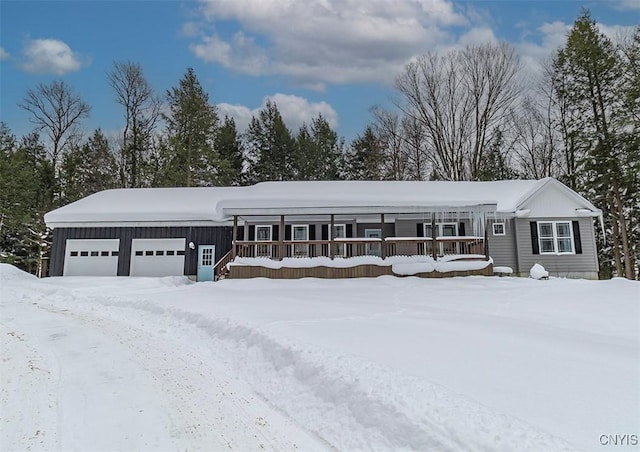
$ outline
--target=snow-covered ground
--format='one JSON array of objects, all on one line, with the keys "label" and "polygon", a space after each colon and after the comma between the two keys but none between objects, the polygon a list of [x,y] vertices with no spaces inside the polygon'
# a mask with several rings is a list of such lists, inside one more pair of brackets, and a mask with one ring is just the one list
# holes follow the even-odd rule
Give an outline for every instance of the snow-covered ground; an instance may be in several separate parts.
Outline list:
[{"label": "snow-covered ground", "polygon": [[[215,283],[191,283],[183,278],[54,278],[39,280],[6,265],[0,265],[1,386],[0,449],[5,450],[396,450],[602,450],[609,436],[640,434],[640,283],[617,279],[612,281],[542,280],[488,277],[429,279],[385,277],[353,280],[228,280]],[[628,447],[618,446],[614,450],[638,450],[627,439]]]}]

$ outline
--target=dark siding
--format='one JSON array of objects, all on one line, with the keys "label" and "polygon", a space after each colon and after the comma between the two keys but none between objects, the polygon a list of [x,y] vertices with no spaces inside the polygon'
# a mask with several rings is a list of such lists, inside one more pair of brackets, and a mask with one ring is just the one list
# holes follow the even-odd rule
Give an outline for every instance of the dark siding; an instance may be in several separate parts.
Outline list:
[{"label": "dark siding", "polygon": [[[197,263],[198,245],[216,245],[216,262],[225,255],[231,248],[232,227],[199,227],[115,227],[93,228],[56,228],[54,232],[51,259],[50,276],[62,276],[64,265],[66,239],[120,239],[118,267],[118,276],[128,276],[130,268],[131,244],[132,239],[139,238],[186,238],[184,275],[193,275],[197,274]],[[191,250],[188,246],[189,242],[194,242],[195,249]]]}]

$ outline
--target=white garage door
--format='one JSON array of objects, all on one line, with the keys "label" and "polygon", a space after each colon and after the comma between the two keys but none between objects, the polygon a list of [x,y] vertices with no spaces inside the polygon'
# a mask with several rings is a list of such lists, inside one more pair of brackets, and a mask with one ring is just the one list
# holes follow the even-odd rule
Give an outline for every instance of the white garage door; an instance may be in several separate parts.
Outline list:
[{"label": "white garage door", "polygon": [[186,238],[180,239],[132,239],[130,276],[159,276],[184,275],[185,247]]},{"label": "white garage door", "polygon": [[65,259],[63,273],[64,276],[117,276],[118,259],[119,239],[67,239],[66,244]]}]

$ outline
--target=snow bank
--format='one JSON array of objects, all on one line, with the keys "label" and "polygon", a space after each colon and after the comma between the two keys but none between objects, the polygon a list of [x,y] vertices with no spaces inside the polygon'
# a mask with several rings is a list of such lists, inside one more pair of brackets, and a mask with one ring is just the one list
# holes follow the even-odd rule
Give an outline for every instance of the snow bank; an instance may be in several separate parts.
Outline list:
[{"label": "snow bank", "polygon": [[0,285],[4,286],[6,284],[13,283],[13,284],[22,282],[27,283],[33,282],[38,280],[37,277],[21,270],[9,264],[0,263]]},{"label": "snow bank", "polygon": [[530,270],[530,278],[538,280],[543,279],[548,279],[549,275],[549,274],[542,265],[535,263]]},{"label": "snow bank", "polygon": [[485,268],[493,262],[491,258],[487,261],[484,255],[450,255],[439,258],[436,262],[431,256],[419,256],[391,256],[384,259],[377,256],[361,256],[349,258],[339,258],[331,259],[327,257],[299,258],[285,258],[279,261],[264,257],[254,258],[238,257],[227,265],[232,266],[258,266],[272,269],[291,268],[308,268],[319,267],[348,268],[363,265],[392,266],[393,272],[399,275],[413,275],[419,273],[431,272],[435,271],[444,272],[474,270],[479,270]]},{"label": "snow bank", "polygon": [[511,267],[505,266],[495,266],[493,269],[494,274],[511,274],[513,273],[513,269]]}]

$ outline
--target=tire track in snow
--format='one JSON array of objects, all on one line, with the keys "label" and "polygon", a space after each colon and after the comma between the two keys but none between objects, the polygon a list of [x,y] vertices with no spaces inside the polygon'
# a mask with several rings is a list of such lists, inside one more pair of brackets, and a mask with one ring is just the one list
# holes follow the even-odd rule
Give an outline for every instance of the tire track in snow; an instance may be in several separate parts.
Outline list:
[{"label": "tire track in snow", "polygon": [[[394,375],[372,363],[357,362],[357,358],[329,356],[320,351],[303,350],[277,341],[258,329],[176,308],[164,307],[149,301],[119,298],[95,297],[91,300],[105,306],[143,311],[164,322],[173,317],[175,329],[194,327],[203,334],[202,343],[208,338],[237,374],[251,385],[264,398],[338,449],[367,450],[372,448],[422,450],[571,450],[565,442],[513,418],[486,408],[475,402],[441,387],[414,378]],[[402,382],[402,390],[397,389],[398,382]],[[495,431],[503,432],[502,436],[494,435]],[[386,390],[387,385],[395,386]]]},{"label": "tire track in snow", "polygon": [[163,395],[163,409],[171,421],[169,434],[178,444],[199,450],[225,449],[234,450],[295,450],[302,446],[306,450],[322,448],[320,443],[303,433],[290,434],[296,430],[287,419],[265,406],[225,376],[228,372],[224,368],[213,365],[211,360],[174,341],[166,334],[155,334],[137,329],[128,324],[87,312],[76,312],[40,303],[40,308],[52,313],[65,316],[103,332],[129,349]]}]

